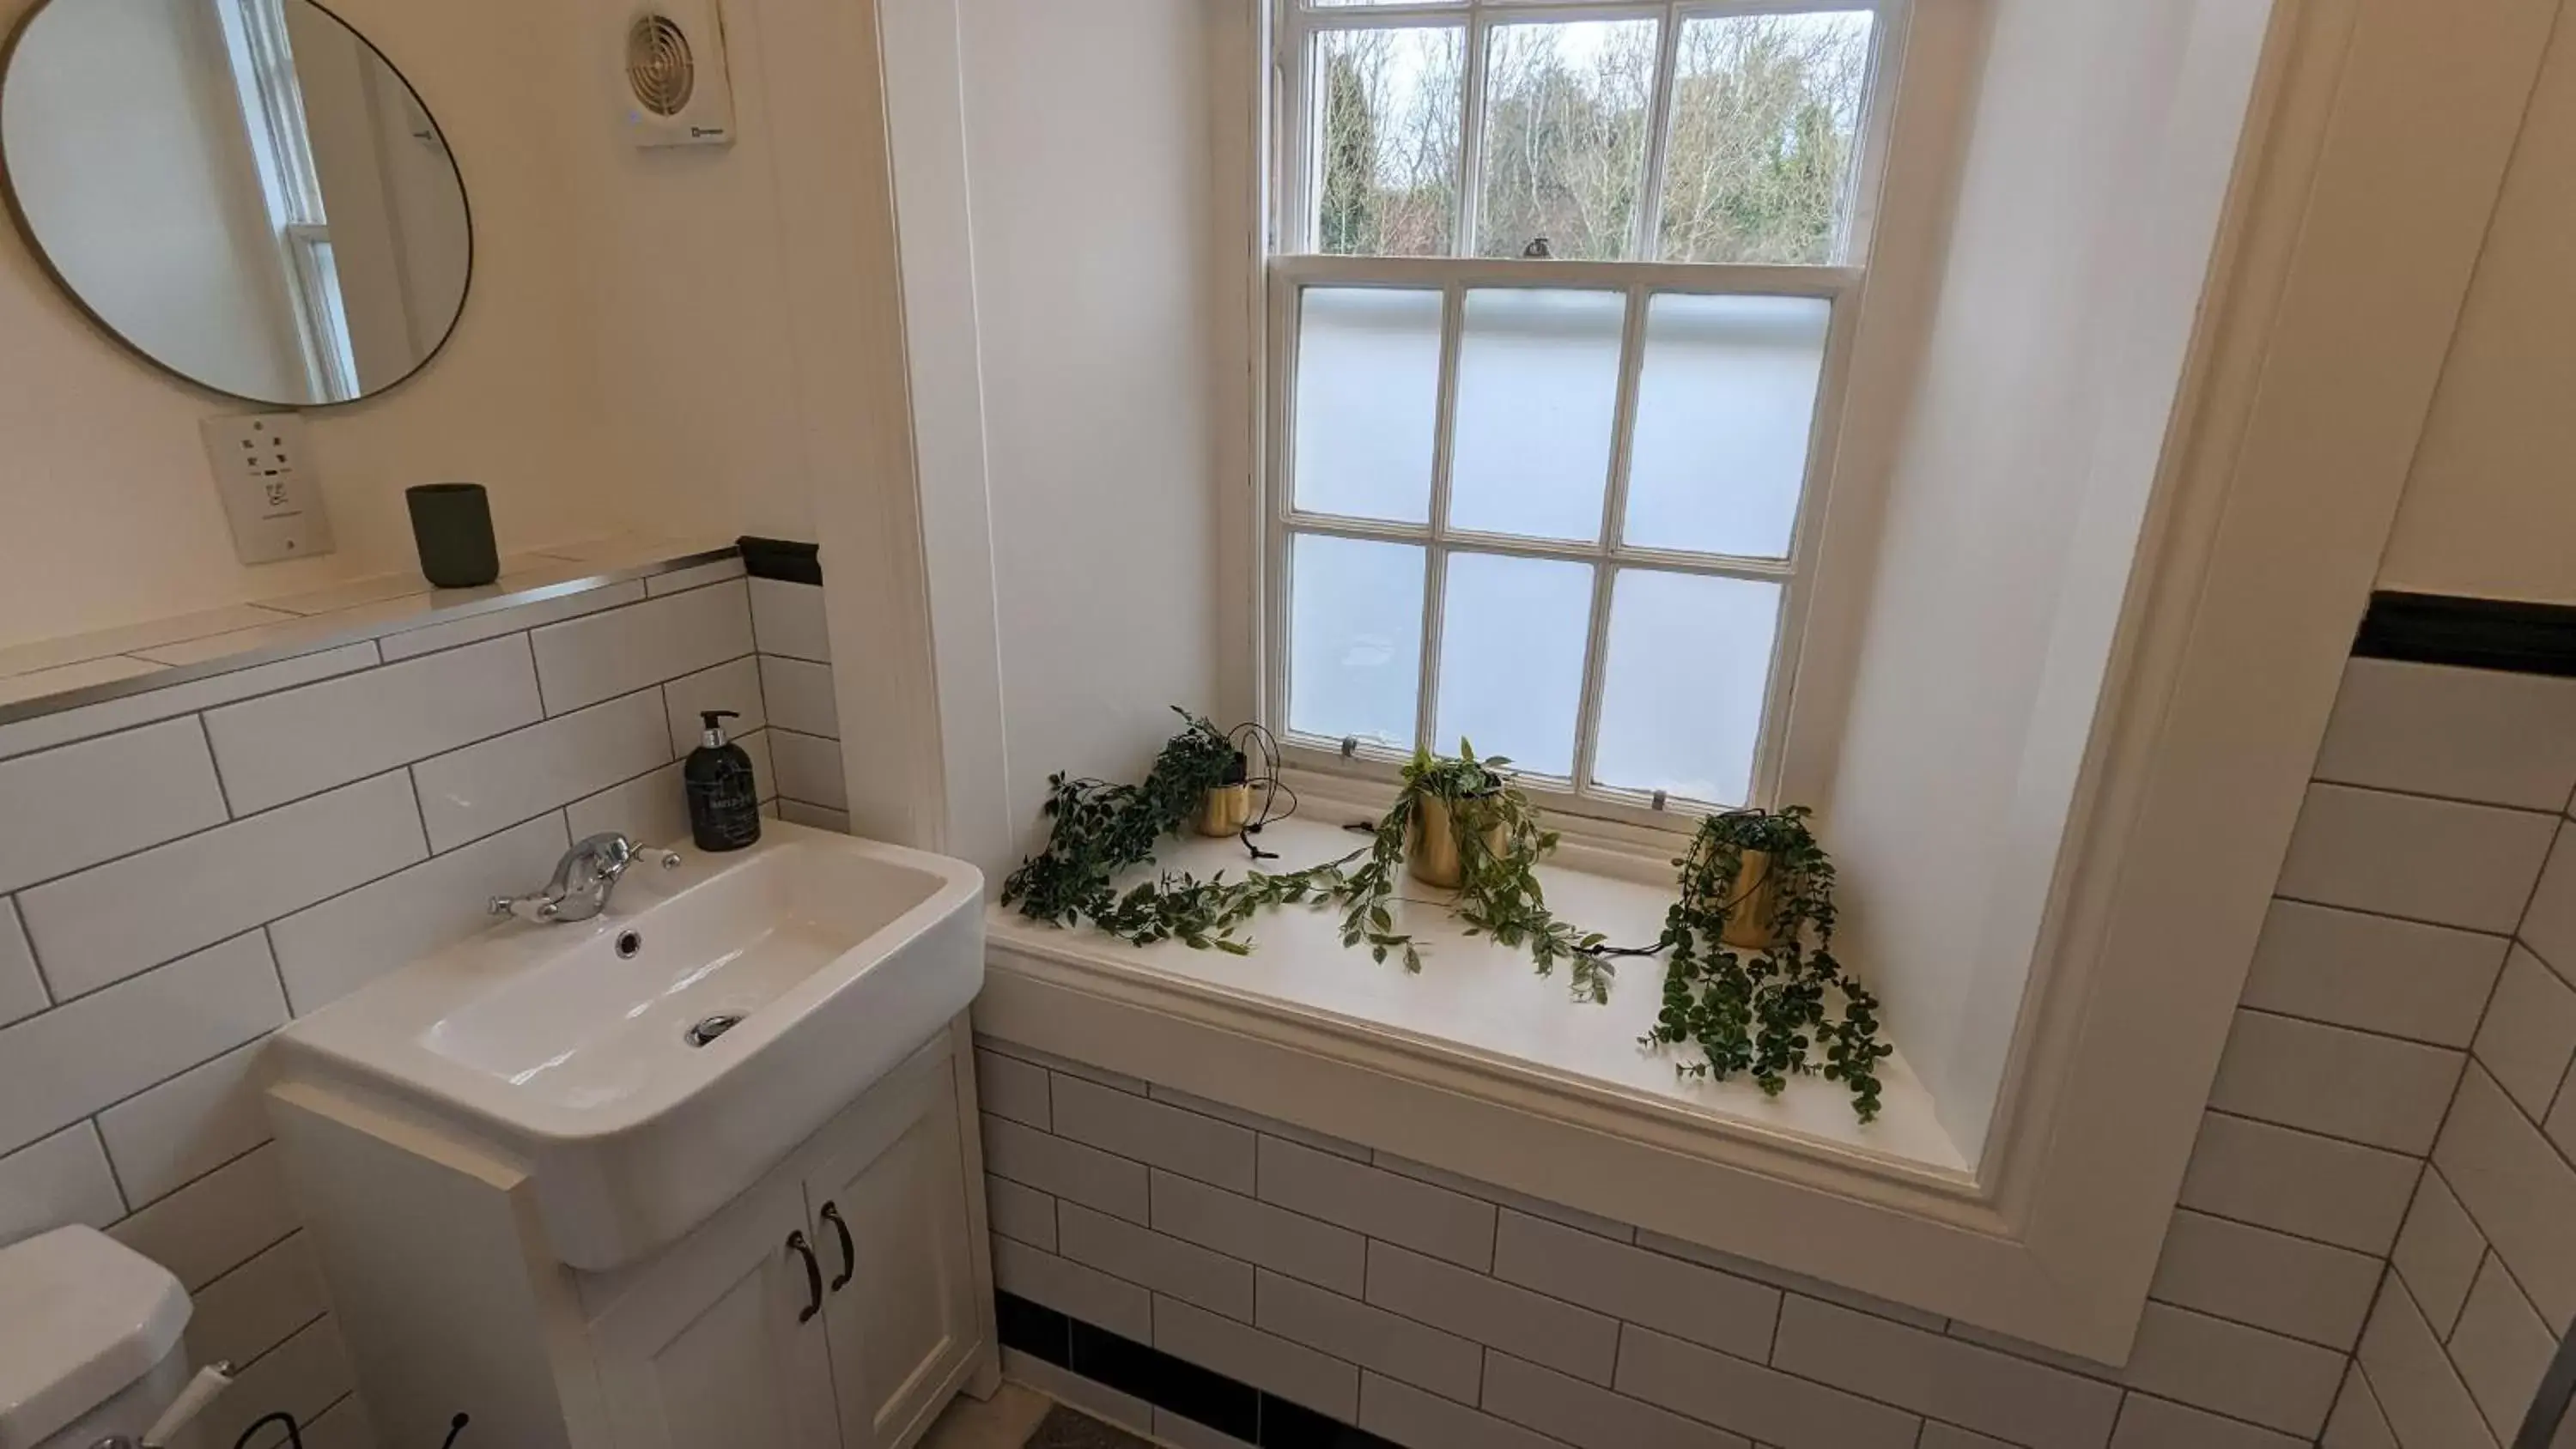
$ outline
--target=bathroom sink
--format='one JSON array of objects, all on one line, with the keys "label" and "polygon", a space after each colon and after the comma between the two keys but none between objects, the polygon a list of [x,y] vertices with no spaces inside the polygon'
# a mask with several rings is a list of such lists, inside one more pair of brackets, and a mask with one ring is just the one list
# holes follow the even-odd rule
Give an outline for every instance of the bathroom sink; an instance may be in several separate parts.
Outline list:
[{"label": "bathroom sink", "polygon": [[774,821],[756,846],[726,855],[684,851],[676,869],[636,868],[600,916],[574,925],[507,922],[405,967],[284,1029],[273,1046],[281,1080],[311,1083],[483,1146],[528,1170],[553,1244],[568,1265],[595,1271],[621,1266],[675,1239],[719,1209],[967,1006],[983,980],[981,877],[973,866],[941,857]]}]

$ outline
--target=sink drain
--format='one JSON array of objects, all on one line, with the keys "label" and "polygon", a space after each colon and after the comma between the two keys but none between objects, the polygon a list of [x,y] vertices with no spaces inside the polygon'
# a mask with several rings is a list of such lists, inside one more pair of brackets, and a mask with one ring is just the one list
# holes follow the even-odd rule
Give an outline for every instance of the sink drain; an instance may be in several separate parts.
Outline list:
[{"label": "sink drain", "polygon": [[745,1018],[739,1013],[719,1013],[700,1020],[685,1031],[684,1040],[693,1048],[704,1047],[740,1023]]}]

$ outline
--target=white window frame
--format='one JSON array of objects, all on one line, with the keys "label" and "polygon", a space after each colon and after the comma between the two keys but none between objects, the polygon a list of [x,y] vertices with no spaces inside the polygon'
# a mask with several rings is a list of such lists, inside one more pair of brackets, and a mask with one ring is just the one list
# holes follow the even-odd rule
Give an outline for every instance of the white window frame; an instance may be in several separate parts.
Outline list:
[{"label": "white window frame", "polygon": [[[1266,379],[1261,405],[1263,467],[1260,712],[1294,764],[1326,772],[1387,780],[1420,748],[1443,753],[1455,744],[1436,738],[1441,635],[1449,556],[1459,551],[1587,563],[1595,572],[1571,777],[1524,776],[1524,784],[1553,809],[1574,816],[1687,832],[1712,803],[1593,783],[1613,586],[1624,568],[1770,581],[1783,589],[1746,805],[1780,801],[1793,692],[1803,668],[1808,619],[1858,330],[1909,12],[1909,0],[1560,0],[1546,5],[1493,0],[1326,7],[1277,0],[1272,31],[1274,137],[1267,159],[1273,203],[1264,240]],[[1464,255],[1390,258],[1318,254],[1313,249],[1314,128],[1307,106],[1314,38],[1325,31],[1443,25],[1464,29],[1457,246],[1472,242],[1481,162],[1482,79],[1489,34],[1498,23],[1658,18],[1662,27],[1631,253],[1644,258],[1657,234],[1679,36],[1686,19],[1866,9],[1876,13],[1841,264],[1819,266],[1488,258]],[[1647,303],[1660,294],[1818,297],[1832,306],[1804,484],[1787,558],[1748,558],[1633,547],[1621,539]],[[1454,421],[1465,292],[1472,289],[1544,287],[1619,291],[1627,300],[1602,527],[1592,542],[1568,542],[1459,530],[1449,526]],[[1300,512],[1293,501],[1293,403],[1299,297],[1306,287],[1439,289],[1444,299],[1429,522],[1418,525]],[[1406,544],[1426,551],[1415,739],[1406,747],[1301,734],[1288,728],[1292,542],[1299,533]]]}]

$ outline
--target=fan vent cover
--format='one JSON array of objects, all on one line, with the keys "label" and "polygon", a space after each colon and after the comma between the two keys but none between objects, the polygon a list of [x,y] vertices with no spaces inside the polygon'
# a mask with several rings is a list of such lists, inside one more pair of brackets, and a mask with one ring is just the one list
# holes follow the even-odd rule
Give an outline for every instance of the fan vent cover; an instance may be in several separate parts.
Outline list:
[{"label": "fan vent cover", "polygon": [[687,107],[695,92],[697,64],[687,30],[667,16],[649,13],[635,19],[629,30],[627,41],[627,76],[637,104],[660,117],[676,117]]}]

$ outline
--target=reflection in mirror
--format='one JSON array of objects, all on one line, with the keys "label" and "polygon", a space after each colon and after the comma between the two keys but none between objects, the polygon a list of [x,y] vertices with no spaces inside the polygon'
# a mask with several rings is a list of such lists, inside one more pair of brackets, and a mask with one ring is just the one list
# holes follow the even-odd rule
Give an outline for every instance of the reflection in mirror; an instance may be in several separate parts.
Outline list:
[{"label": "reflection in mirror", "polygon": [[116,338],[161,366],[218,392],[270,405],[316,406],[378,393],[414,373],[444,342],[461,310],[471,266],[471,231],[464,190],[442,134],[409,84],[367,40],[310,0],[43,0],[13,35],[0,79],[0,177],[21,230],[63,287]]}]

